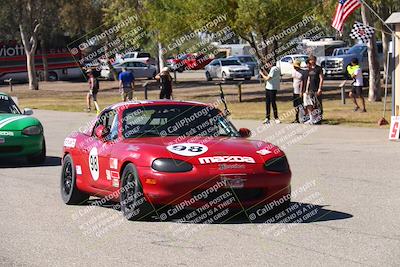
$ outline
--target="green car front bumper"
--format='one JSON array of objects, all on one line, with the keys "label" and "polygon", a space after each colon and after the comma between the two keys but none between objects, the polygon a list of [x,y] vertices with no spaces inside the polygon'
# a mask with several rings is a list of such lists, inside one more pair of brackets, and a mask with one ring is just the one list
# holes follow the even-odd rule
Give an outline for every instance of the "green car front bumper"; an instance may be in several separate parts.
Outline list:
[{"label": "green car front bumper", "polygon": [[22,131],[0,131],[0,158],[4,159],[5,158],[17,158],[22,157],[33,156],[37,155],[41,153],[43,148],[44,138],[43,134],[30,136],[22,134]]}]

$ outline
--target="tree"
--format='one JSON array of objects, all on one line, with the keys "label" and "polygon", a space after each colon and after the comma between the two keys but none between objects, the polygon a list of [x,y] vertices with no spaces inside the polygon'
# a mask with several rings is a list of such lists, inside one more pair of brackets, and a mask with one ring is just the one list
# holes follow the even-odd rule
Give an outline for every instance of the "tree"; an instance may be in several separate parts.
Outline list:
[{"label": "tree", "polygon": [[381,32],[381,37],[383,45],[384,63],[384,77],[386,80],[387,67],[386,62],[387,64],[387,60],[389,49],[389,45],[391,38],[390,30],[386,27],[382,21],[383,20],[384,21],[389,17],[392,12],[400,10],[400,2],[396,0],[372,0],[372,5],[378,15],[382,20],[378,19],[377,22],[377,27]]},{"label": "tree", "polygon": [[15,2],[15,6],[21,7],[16,12],[19,30],[20,31],[21,39],[25,51],[27,62],[27,68],[29,83],[29,89],[34,90],[39,90],[39,85],[35,65],[35,59],[36,49],[38,45],[38,36],[40,24],[38,19],[42,13],[42,1],[38,0],[18,0],[10,2]]},{"label": "tree", "polygon": [[[376,40],[376,36],[374,33],[371,38],[368,42],[368,51],[369,73],[369,95],[368,99],[371,101],[381,101],[381,87],[380,70],[380,66],[378,58],[378,54]],[[362,19],[364,25],[369,25],[369,11],[367,11],[365,5],[362,5],[361,9]]]},{"label": "tree", "polygon": [[54,5],[54,1],[50,0],[12,0],[8,1],[2,1],[0,12],[0,31],[6,39],[13,40],[19,39],[22,42],[26,56],[27,68],[29,83],[29,88],[33,90],[39,90],[39,85],[36,72],[35,61],[36,50],[39,44],[39,38],[41,37],[42,41],[46,41],[45,29],[48,29],[48,25],[54,25],[53,20],[49,18],[57,18],[53,14],[49,14],[48,8]]}]

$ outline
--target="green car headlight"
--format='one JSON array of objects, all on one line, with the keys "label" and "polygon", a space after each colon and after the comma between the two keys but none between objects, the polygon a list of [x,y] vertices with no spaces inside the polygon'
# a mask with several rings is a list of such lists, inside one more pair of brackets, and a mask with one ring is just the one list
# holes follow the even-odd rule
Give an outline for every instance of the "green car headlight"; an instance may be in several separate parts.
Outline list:
[{"label": "green car headlight", "polygon": [[176,173],[181,172],[187,172],[192,170],[193,166],[189,163],[180,160],[163,158],[159,158],[159,159],[154,160],[152,164],[152,168],[157,171],[164,172]]},{"label": "green car headlight", "polygon": [[40,126],[30,126],[28,127],[27,127],[21,132],[25,135],[30,135],[28,136],[34,135],[38,135],[42,134],[42,127]]},{"label": "green car headlight", "polygon": [[289,166],[286,156],[282,156],[284,157],[274,158],[269,160],[265,162],[264,166],[267,171],[280,172],[289,172],[290,169]]}]

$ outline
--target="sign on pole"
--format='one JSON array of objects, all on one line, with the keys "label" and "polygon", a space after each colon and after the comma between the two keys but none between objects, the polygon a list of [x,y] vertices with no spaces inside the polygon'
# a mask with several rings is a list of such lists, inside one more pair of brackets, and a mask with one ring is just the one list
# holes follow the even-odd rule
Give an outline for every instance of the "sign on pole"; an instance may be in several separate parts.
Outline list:
[{"label": "sign on pole", "polygon": [[389,140],[399,140],[400,130],[400,116],[392,116],[391,121],[391,125],[389,135]]}]

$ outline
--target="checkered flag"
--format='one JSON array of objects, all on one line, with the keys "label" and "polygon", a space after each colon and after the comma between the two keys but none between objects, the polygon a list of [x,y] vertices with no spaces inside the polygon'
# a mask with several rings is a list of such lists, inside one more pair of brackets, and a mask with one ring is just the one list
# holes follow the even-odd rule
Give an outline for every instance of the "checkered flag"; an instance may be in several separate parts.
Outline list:
[{"label": "checkered flag", "polygon": [[374,28],[371,27],[367,25],[365,25],[359,22],[355,22],[351,31],[350,36],[353,39],[358,39],[362,41],[363,43],[367,43],[372,37],[374,33]]}]

